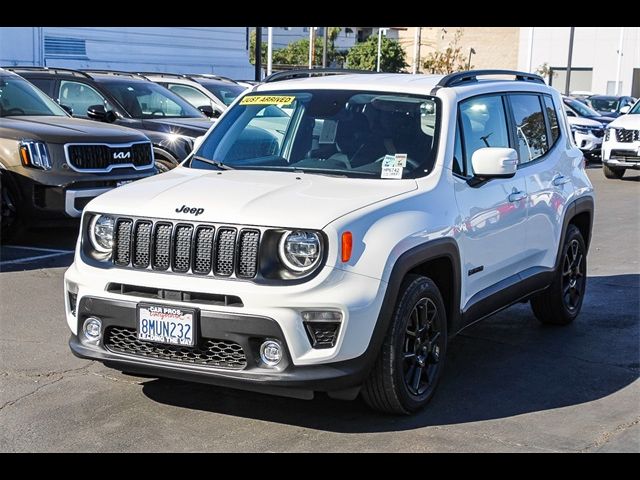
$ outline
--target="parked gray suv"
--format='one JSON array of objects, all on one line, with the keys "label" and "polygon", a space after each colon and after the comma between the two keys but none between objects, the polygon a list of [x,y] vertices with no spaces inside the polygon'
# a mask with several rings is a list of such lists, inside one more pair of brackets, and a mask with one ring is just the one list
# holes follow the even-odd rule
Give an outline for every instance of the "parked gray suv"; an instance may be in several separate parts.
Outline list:
[{"label": "parked gray suv", "polygon": [[0,233],[5,240],[18,234],[28,225],[67,218],[79,217],[83,208],[91,199],[115,187],[156,173],[151,143],[145,135],[129,128],[72,118],[64,110],[41,91],[20,76],[0,68],[0,118],[1,222]]}]

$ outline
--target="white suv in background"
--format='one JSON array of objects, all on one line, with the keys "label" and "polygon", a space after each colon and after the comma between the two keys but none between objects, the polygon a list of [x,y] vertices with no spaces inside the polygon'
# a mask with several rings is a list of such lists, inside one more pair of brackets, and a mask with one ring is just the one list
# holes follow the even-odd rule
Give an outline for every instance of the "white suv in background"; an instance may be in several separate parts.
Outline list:
[{"label": "white suv in background", "polygon": [[605,135],[602,151],[603,172],[607,178],[619,179],[623,177],[624,173],[627,169],[632,169],[636,170],[640,169],[640,101],[638,100],[631,110],[627,113],[620,116],[608,125]]},{"label": "white suv in background", "polygon": [[530,300],[535,316],[545,324],[569,324],[579,314],[585,293],[587,252],[591,235],[594,202],[593,189],[584,170],[582,154],[572,141],[559,93],[534,74],[509,71],[468,71],[445,76],[390,74],[338,74],[313,70],[273,75],[227,109],[191,157],[172,171],[101,196],[86,206],[74,262],[65,275],[66,318],[71,332],[70,347],[77,356],[96,360],[127,372],[183,379],[304,398],[322,390],[334,398],[352,399],[361,393],[371,408],[406,415],[424,406],[434,394],[444,366],[448,341],[463,328],[517,302]]}]

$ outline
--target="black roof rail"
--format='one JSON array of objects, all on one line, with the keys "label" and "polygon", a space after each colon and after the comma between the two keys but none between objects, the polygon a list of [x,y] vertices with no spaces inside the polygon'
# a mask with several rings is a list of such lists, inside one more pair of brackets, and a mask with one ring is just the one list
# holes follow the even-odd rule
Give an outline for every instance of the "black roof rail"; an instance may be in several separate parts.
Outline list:
[{"label": "black roof rail", "polygon": [[193,78],[205,78],[217,80],[230,81],[230,82],[237,83],[237,81],[228,77],[223,76],[215,74],[185,74],[184,77],[192,79]]},{"label": "black roof rail", "polygon": [[147,80],[144,76],[134,72],[129,72],[113,70],[97,69],[82,69],[81,71],[89,76],[92,74],[100,74],[118,76],[123,76],[136,77],[141,78]]},{"label": "black roof rail", "polygon": [[524,81],[545,84],[544,79],[539,75],[530,73],[511,70],[488,69],[486,70],[471,70],[452,73],[443,77],[438,83],[435,88],[451,87],[460,85],[465,83],[478,82],[478,76],[499,75],[506,75],[515,76],[515,80],[520,81]]},{"label": "black roof rail", "polygon": [[367,70],[356,70],[337,68],[316,68],[314,69],[293,69],[274,73],[270,75],[263,80],[263,83],[268,83],[278,81],[300,78],[317,76],[330,75],[362,74],[373,74],[378,72]]},{"label": "black roof rail", "polygon": [[85,77],[86,78],[90,78],[92,77],[83,71],[66,68],[58,67],[34,66],[5,66],[0,68],[17,73],[17,71],[38,71],[45,72],[53,74],[64,73],[68,73],[72,75]]},{"label": "black roof rail", "polygon": [[185,78],[185,74],[179,74],[163,72],[136,72],[136,75],[138,75],[146,78],[150,76],[156,76],[170,78]]}]

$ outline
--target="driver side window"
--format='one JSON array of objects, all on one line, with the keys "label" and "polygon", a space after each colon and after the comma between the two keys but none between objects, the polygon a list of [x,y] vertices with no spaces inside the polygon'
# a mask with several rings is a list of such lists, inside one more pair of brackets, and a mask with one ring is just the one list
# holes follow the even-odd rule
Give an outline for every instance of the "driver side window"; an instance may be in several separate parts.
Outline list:
[{"label": "driver side window", "polygon": [[74,117],[88,118],[87,113],[88,108],[95,105],[104,105],[106,110],[111,110],[111,107],[102,95],[99,94],[95,89],[88,85],[80,82],[63,80],[60,83],[58,99],[60,104],[68,106],[72,108]]},{"label": "driver side window", "polygon": [[461,103],[459,111],[462,130],[462,150],[464,158],[464,172],[466,176],[472,176],[474,172],[471,161],[474,152],[480,148],[491,147],[509,147],[509,137],[504,104],[502,96],[483,96],[469,99]]}]

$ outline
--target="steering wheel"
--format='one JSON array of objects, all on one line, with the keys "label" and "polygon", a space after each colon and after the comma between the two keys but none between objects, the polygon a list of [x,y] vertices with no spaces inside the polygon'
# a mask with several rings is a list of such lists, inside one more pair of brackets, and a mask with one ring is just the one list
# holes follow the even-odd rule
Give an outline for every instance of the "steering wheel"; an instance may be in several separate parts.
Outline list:
[{"label": "steering wheel", "polygon": [[[417,169],[420,165],[421,164],[417,161],[413,159],[409,158],[406,159],[407,166],[409,166],[413,169]],[[380,163],[385,159],[386,155],[377,159],[374,163]]]},{"label": "steering wheel", "polygon": [[25,115],[25,111],[24,110],[20,108],[14,107],[15,108],[10,108],[3,111],[5,112],[3,112],[5,116],[9,116],[17,114],[20,115]]},{"label": "steering wheel", "polygon": [[151,115],[156,115],[154,114],[158,113],[162,114],[163,117],[166,116],[165,112],[161,110],[155,110],[151,112]]}]

